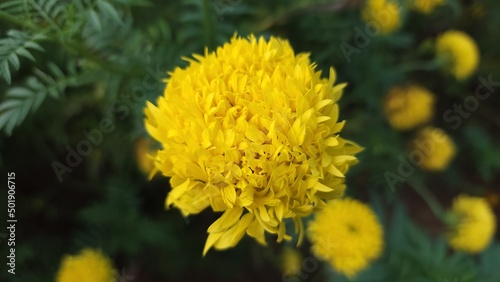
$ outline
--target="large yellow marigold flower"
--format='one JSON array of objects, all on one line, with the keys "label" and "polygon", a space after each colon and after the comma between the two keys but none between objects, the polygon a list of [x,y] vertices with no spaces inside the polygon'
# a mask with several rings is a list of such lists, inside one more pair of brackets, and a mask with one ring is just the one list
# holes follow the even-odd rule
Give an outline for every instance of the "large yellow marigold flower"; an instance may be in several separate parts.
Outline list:
[{"label": "large yellow marigold flower", "polygon": [[410,2],[410,7],[419,12],[426,14],[430,14],[437,7],[445,4],[445,0],[409,0]]},{"label": "large yellow marigold flower", "polygon": [[256,39],[253,35],[246,39],[236,37],[212,53],[205,52],[205,56],[195,55],[186,69],[177,68],[172,72],[163,96],[158,99],[158,106],[148,103],[146,111],[146,127],[150,134],[163,145],[156,158],[156,167],[166,176],[171,177],[172,189],[166,198],[166,206],[173,205],[181,210],[183,215],[196,214],[209,207],[215,212],[224,212],[221,217],[208,228],[209,235],[205,246],[204,254],[212,247],[223,249],[235,246],[245,233],[265,244],[264,231],[278,235],[278,241],[290,238],[285,233],[284,218],[293,218],[300,236],[302,228],[301,217],[309,215],[316,209],[324,208],[325,200],[341,196],[344,190],[344,176],[350,166],[358,161],[353,155],[361,150],[355,143],[342,139],[339,134],[345,122],[338,122],[339,109],[337,102],[341,96],[344,84],[334,86],[336,75],[332,68],[329,79],[324,79],[306,54],[295,55],[288,41],[271,37],[267,43],[264,38]]},{"label": "large yellow marigold flower", "polygon": [[458,217],[458,222],[452,228],[448,234],[447,239],[451,247],[455,249],[467,252],[472,254],[480,252],[486,248],[492,240],[496,227],[496,219],[490,207],[485,199],[477,197],[473,197],[465,195],[459,195],[454,201],[451,212]]},{"label": "large yellow marigold flower", "polygon": [[396,3],[390,0],[367,0],[366,5],[362,11],[362,17],[365,22],[374,26],[382,34],[387,34],[391,33],[397,29],[400,25],[401,15],[400,6]]},{"label": "large yellow marigold flower", "polygon": [[392,127],[399,130],[405,130],[412,129],[427,122],[432,118],[434,111],[434,95],[428,90],[420,86],[412,85],[413,86],[401,87],[397,86],[390,89],[385,98],[384,103],[384,110],[388,120]]},{"label": "large yellow marigold flower", "polygon": [[479,63],[480,56],[478,48],[473,38],[463,32],[455,30],[450,30],[439,36],[436,42],[436,55],[437,57],[446,61],[445,68],[459,80],[465,79],[475,72]]},{"label": "large yellow marigold flower", "polygon": [[442,129],[431,127],[426,127],[419,132],[413,141],[412,148],[418,157],[416,162],[421,168],[432,171],[440,171],[446,169],[455,155],[455,146],[450,136],[448,136]]},{"label": "large yellow marigold flower", "polygon": [[369,206],[354,199],[337,199],[329,202],[327,207],[321,211],[317,213],[315,219],[309,223],[308,230],[308,236],[312,244],[312,250],[315,255],[331,264],[335,270],[349,277],[353,276],[367,267],[370,263],[381,255],[384,243],[383,238],[383,229],[374,213]]},{"label": "large yellow marigold flower", "polygon": [[61,265],[56,277],[56,282],[111,282],[115,281],[116,273],[109,258],[105,256],[102,252],[92,249],[83,249],[78,255],[72,256],[67,256],[63,258]]}]

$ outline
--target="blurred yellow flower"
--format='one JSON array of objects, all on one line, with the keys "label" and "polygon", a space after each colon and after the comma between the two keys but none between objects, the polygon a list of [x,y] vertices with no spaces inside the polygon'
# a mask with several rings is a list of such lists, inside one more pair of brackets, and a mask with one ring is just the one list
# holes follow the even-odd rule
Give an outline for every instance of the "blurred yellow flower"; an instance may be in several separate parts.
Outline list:
[{"label": "blurred yellow flower", "polygon": [[451,211],[451,212],[458,217],[458,222],[451,229],[447,236],[447,240],[452,248],[472,254],[481,252],[488,246],[492,239],[496,228],[496,219],[490,207],[485,199],[477,197],[473,197],[465,195],[460,195],[455,198]]},{"label": "blurred yellow flower", "polygon": [[135,146],[135,154],[137,162],[139,168],[143,173],[151,178],[155,173],[157,171],[155,167],[153,155],[157,152],[153,151],[152,145],[150,140],[145,138],[141,138],[136,141]]},{"label": "blurred yellow flower", "polygon": [[163,96],[158,99],[157,106],[148,103],[146,110],[146,127],[150,134],[163,145],[163,149],[158,151],[155,164],[164,175],[171,177],[171,190],[166,199],[166,207],[173,205],[181,210],[183,215],[196,214],[209,207],[214,211],[224,213],[208,229],[209,234],[203,253],[211,248],[224,249],[235,246],[245,233],[265,245],[264,231],[278,235],[278,242],[291,237],[285,233],[285,218],[293,218],[300,239],[302,235],[302,218],[325,206],[325,200],[341,196],[345,188],[344,176],[350,166],[358,162],[354,154],[362,149],[355,143],[342,139],[339,134],[345,122],[338,122],[339,108],[337,102],[340,98],[345,84],[335,85],[336,73],[331,68],[329,79],[322,78],[307,54],[295,55],[288,41],[272,37],[268,40],[251,36],[247,39],[234,36],[230,42],[210,53],[206,50],[204,56],[194,55],[194,59],[187,59],[191,63],[186,69],[177,68],[172,72]]},{"label": "blurred yellow flower", "polygon": [[283,271],[286,276],[291,276],[299,274],[301,270],[302,261],[302,257],[301,253],[297,250],[293,248],[288,247],[284,249],[282,256],[282,267]]},{"label": "blurred yellow flower", "polygon": [[413,149],[420,152],[419,157],[420,157],[419,166],[424,169],[432,171],[440,171],[446,169],[455,155],[455,146],[451,138],[441,129],[432,127],[426,127],[419,132],[413,141]]},{"label": "blurred yellow flower", "polygon": [[61,265],[56,277],[56,282],[111,282],[115,281],[116,273],[109,258],[104,255],[101,251],[87,248],[81,251],[78,255],[72,256],[65,256],[62,261]]},{"label": "blurred yellow flower", "polygon": [[425,14],[429,14],[434,11],[436,7],[446,4],[444,0],[409,0],[410,2],[410,7],[417,11]]},{"label": "blurred yellow flower", "polygon": [[397,29],[400,26],[401,14],[400,8],[397,3],[390,0],[367,0],[366,4],[362,12],[362,17],[365,22],[374,26],[382,34],[387,34],[391,33]]},{"label": "blurred yellow flower", "polygon": [[429,90],[419,86],[411,85],[412,86],[401,87],[397,86],[390,89],[387,94],[384,101],[384,110],[387,118],[392,127],[399,130],[405,130],[412,129],[429,121],[432,117],[434,113],[434,94],[429,91]]},{"label": "blurred yellow flower", "polygon": [[445,68],[459,80],[463,80],[469,77],[473,73],[474,73],[478,66],[480,58],[479,50],[473,38],[463,32],[455,30],[450,30],[439,36],[436,41],[436,57],[446,61]]},{"label": "blurred yellow flower", "polygon": [[312,250],[315,255],[331,264],[335,270],[349,277],[353,277],[381,255],[384,246],[383,235],[383,229],[379,222],[375,214],[368,205],[353,199],[336,199],[330,201],[325,209],[317,213],[315,219],[311,221],[308,227],[308,236],[312,244]]}]

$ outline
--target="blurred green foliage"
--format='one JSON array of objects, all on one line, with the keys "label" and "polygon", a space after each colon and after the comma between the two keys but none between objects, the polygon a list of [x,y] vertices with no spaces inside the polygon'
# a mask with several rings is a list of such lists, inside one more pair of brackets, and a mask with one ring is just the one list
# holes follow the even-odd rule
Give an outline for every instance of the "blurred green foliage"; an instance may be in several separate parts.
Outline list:
[{"label": "blurred green foliage", "polygon": [[[444,112],[474,93],[481,76],[500,82],[500,4],[494,0],[449,0],[429,16],[405,9],[407,3],[401,0],[403,27],[389,36],[368,36],[359,12],[364,1],[346,0],[296,0],[292,1],[222,0],[184,0],[170,1],[148,0],[5,0],[0,3],[0,127],[2,131],[0,162],[1,170],[16,172],[16,276],[0,271],[0,280],[29,282],[52,281],[63,255],[76,253],[84,247],[99,247],[112,258],[117,269],[133,273],[137,281],[345,281],[324,263],[293,278],[284,278],[278,265],[282,246],[275,244],[272,235],[266,248],[246,237],[235,249],[201,256],[207,228],[218,215],[208,212],[184,219],[177,210],[164,210],[164,198],[169,189],[168,179],[158,177],[150,181],[138,169],[134,151],[135,140],[146,136],[143,124],[144,101],[154,101],[162,93],[167,72],[187,63],[180,58],[213,49],[227,41],[234,34],[276,35],[289,39],[296,52],[309,52],[322,71],[335,66],[339,81],[349,83],[341,103],[341,118],[348,120],[344,135],[367,149],[359,155],[360,162],[348,175],[348,195],[370,202],[384,224],[387,246],[383,257],[353,281],[422,281],[457,282],[474,281],[499,282],[500,246],[497,239],[482,255],[472,256],[449,250],[443,239],[444,226],[429,212],[429,208],[409,186],[426,186],[441,205],[448,207],[453,196],[462,193],[481,195],[500,193],[500,139],[499,86],[495,86],[491,95],[455,129],[442,117]],[[384,117],[381,100],[392,85],[417,82],[437,94],[438,103],[433,124],[444,129],[456,141],[458,155],[444,173],[415,172],[396,187],[389,186],[383,173],[398,170],[399,156],[408,157],[408,143],[414,132],[402,133],[392,130]],[[471,79],[461,82],[438,70],[406,70],[416,61],[433,57],[426,48],[435,36],[449,29],[463,30],[475,39],[481,52],[481,67]],[[346,56],[341,44],[355,46],[359,51]],[[3,262],[8,251],[4,240],[0,238]],[[362,46],[357,45],[361,32],[365,35]],[[299,249],[309,255],[307,242]],[[86,152],[82,157],[73,155],[79,150]],[[2,209],[2,223],[7,215]]]}]

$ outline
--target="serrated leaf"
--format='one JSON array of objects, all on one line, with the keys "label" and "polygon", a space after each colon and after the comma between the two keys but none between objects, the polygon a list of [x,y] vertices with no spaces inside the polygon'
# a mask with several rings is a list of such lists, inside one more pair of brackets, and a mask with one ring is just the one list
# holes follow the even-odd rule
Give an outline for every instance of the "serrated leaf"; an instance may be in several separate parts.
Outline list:
[{"label": "serrated leaf", "polygon": [[50,0],[46,2],[43,5],[44,10],[53,18],[55,18],[61,10],[62,9],[60,5],[58,5],[58,1],[56,0]]},{"label": "serrated leaf", "polygon": [[41,83],[40,83],[36,77],[30,76],[26,81],[28,86],[33,89],[37,90],[45,88],[43,87],[45,86]]},{"label": "serrated leaf", "polygon": [[12,7],[20,6],[23,5],[23,1],[15,0],[17,1],[8,1],[1,4],[0,5],[0,10],[6,10]]},{"label": "serrated leaf", "polygon": [[0,111],[4,111],[9,109],[18,107],[21,103],[22,105],[22,100],[18,99],[13,99],[5,101],[4,102],[0,104]]},{"label": "serrated leaf", "polygon": [[8,36],[18,38],[24,38],[25,36],[25,34],[17,30],[9,30],[7,33]]},{"label": "serrated leaf", "polygon": [[17,118],[16,126],[19,126],[26,117],[28,114],[33,104],[34,100],[35,99],[26,99],[19,109],[18,120]]},{"label": "serrated leaf", "polygon": [[[40,41],[45,39],[48,37],[45,34],[41,33],[36,33],[38,34],[34,34],[32,38],[36,41]],[[33,47],[31,48],[38,49],[41,51],[45,50],[39,45],[34,42],[33,43],[37,46],[39,47]]]},{"label": "serrated leaf", "polygon": [[123,22],[118,13],[116,9],[109,3],[105,1],[98,1],[97,4],[101,12],[106,14],[110,16],[113,20],[121,25],[123,24]]},{"label": "serrated leaf", "polygon": [[5,126],[4,130],[5,130],[8,135],[11,135],[14,128],[19,121],[19,111],[17,110],[12,110],[12,115]]},{"label": "serrated leaf", "polygon": [[5,61],[1,64],[0,65],[0,70],[1,74],[7,82],[9,85],[11,82],[11,76],[7,61]]},{"label": "serrated leaf", "polygon": [[25,43],[24,46],[30,48],[35,49],[40,51],[44,51],[44,50],[38,43],[31,41],[29,41]]},{"label": "serrated leaf", "polygon": [[8,97],[19,98],[25,98],[29,97],[33,95],[33,92],[30,90],[26,88],[20,87],[12,87],[7,91],[7,95]]},{"label": "serrated leaf", "polygon": [[39,94],[35,96],[35,100],[33,106],[33,111],[36,111],[44,100],[46,96],[45,92],[40,92],[42,93],[37,93]]},{"label": "serrated leaf", "polygon": [[35,59],[28,50],[22,47],[21,47],[17,49],[15,53],[16,53],[21,56],[25,57],[33,61],[35,61]]},{"label": "serrated leaf", "polygon": [[37,74],[40,79],[46,84],[51,85],[49,84],[54,84],[57,82],[52,77],[46,74],[39,70],[37,70]]},{"label": "serrated leaf", "polygon": [[16,70],[19,70],[20,64],[18,56],[16,54],[12,54],[12,55],[8,57],[8,61],[13,65]]},{"label": "serrated leaf", "polygon": [[102,31],[102,25],[100,20],[96,12],[92,10],[88,12],[88,18],[89,22],[93,25],[93,27],[99,31]]},{"label": "serrated leaf", "polygon": [[10,111],[1,112],[0,115],[0,128],[4,128],[6,124],[7,124],[11,117],[14,112],[13,110],[8,110]]},{"label": "serrated leaf", "polygon": [[49,63],[48,66],[49,70],[58,78],[64,78],[65,76],[63,72],[58,66],[53,63]]},{"label": "serrated leaf", "polygon": [[49,95],[53,98],[59,98],[59,92],[54,88],[49,88],[48,91]]}]

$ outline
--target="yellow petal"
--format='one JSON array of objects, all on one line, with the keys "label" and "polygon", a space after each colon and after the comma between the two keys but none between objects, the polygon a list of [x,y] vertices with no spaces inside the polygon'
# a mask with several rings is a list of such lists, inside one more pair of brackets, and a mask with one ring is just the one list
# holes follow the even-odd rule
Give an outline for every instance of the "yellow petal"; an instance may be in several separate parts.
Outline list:
[{"label": "yellow petal", "polygon": [[338,142],[337,138],[333,137],[330,137],[326,139],[323,142],[324,145],[331,147],[337,146],[339,144],[339,140]]},{"label": "yellow petal", "polygon": [[183,183],[177,186],[173,187],[173,188],[168,195],[167,198],[166,207],[170,206],[173,202],[180,198],[186,191],[190,189],[196,185],[196,182],[193,181],[189,179],[186,179]]},{"label": "yellow petal", "polygon": [[224,233],[210,233],[207,238],[203,252],[203,256],[205,256],[208,251],[219,239],[223,234]]},{"label": "yellow petal", "polygon": [[223,199],[226,205],[228,205],[229,208],[232,208],[236,200],[236,194],[235,187],[231,185],[225,186],[227,187],[222,188],[222,191]]},{"label": "yellow petal", "polygon": [[319,182],[318,181],[314,187],[317,191],[326,192],[330,192],[334,190],[334,189],[327,186]]},{"label": "yellow petal", "polygon": [[250,236],[255,238],[260,244],[265,245],[266,245],[265,238],[264,234],[265,230],[264,228],[257,219],[254,219],[254,220],[249,226],[247,230],[247,234]]},{"label": "yellow petal", "polygon": [[223,235],[215,242],[214,247],[220,250],[229,248],[234,246],[240,241],[248,227],[252,222],[254,218],[254,214],[248,213],[243,215],[238,223],[223,233]]},{"label": "yellow petal", "polygon": [[243,211],[243,208],[239,207],[235,207],[232,209],[228,210],[218,219],[213,223],[212,223],[208,229],[208,233],[222,232],[226,231],[228,229],[238,222],[240,218]]}]

